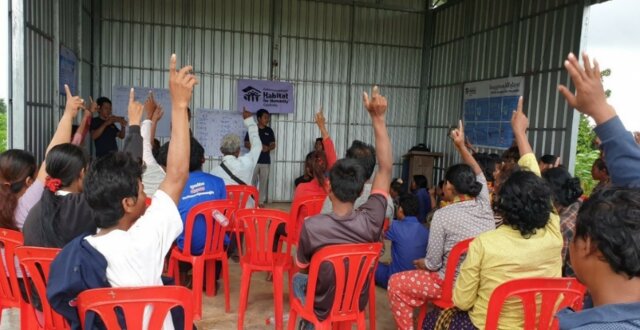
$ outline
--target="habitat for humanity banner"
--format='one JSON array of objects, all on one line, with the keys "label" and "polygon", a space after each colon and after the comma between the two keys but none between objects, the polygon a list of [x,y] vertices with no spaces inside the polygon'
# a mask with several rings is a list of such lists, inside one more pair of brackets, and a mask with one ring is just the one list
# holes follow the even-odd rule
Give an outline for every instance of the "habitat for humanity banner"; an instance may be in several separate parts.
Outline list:
[{"label": "habitat for humanity banner", "polygon": [[293,85],[290,83],[265,80],[238,80],[237,87],[237,97],[238,111],[242,111],[245,106],[247,110],[254,113],[260,109],[265,109],[271,113],[294,113],[294,100]]}]

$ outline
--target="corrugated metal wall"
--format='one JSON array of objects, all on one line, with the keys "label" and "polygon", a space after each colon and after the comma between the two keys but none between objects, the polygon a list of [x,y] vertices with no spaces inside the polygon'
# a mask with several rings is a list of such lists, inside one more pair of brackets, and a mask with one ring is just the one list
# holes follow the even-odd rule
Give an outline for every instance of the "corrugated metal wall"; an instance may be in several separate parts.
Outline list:
[{"label": "corrugated metal wall", "polygon": [[[294,178],[302,174],[302,162],[319,134],[313,121],[313,114],[323,104],[339,156],[343,155],[351,140],[356,139],[372,142],[372,134],[367,116],[361,104],[361,93],[375,83],[380,84],[383,92],[390,97],[391,114],[388,121],[394,142],[394,159],[400,163],[402,154],[415,143],[419,104],[424,2],[420,0],[361,3],[331,3],[298,0],[222,1],[102,1],[101,18],[100,92],[109,97],[113,86],[124,85],[167,87],[167,61],[172,52],[179,54],[180,63],[192,63],[200,80],[191,107],[235,110],[236,79],[275,79],[294,83],[296,94],[296,114],[272,116],[272,125],[279,145],[272,155],[271,183],[269,195],[271,200],[286,201],[292,198]],[[209,170],[218,163],[211,158],[204,167]],[[396,165],[396,174],[400,174],[400,166]]]},{"label": "corrugated metal wall", "polygon": [[[572,168],[575,149],[571,141],[575,124],[574,111],[568,108],[564,100],[556,91],[557,84],[567,84],[569,80],[562,64],[569,51],[578,54],[584,6],[584,1],[555,1],[499,0],[471,1],[467,0],[448,5],[430,13],[434,32],[429,36],[430,62],[425,72],[423,93],[426,101],[423,105],[427,112],[426,142],[436,151],[442,151],[447,155],[440,164],[440,170],[460,160],[446,135],[450,125],[455,125],[461,116],[462,106],[462,88],[465,82],[484,80],[512,76],[525,76],[525,111],[531,120],[529,138],[537,156],[548,153],[562,156],[563,162]],[[502,152],[499,150],[484,150],[490,152]]]},{"label": "corrugated metal wall", "polygon": [[[45,149],[53,134],[66,100],[59,92],[63,87],[59,85],[58,73],[59,50],[61,46],[68,48],[75,54],[79,61],[78,78],[79,93],[85,97],[90,93],[92,64],[90,60],[93,48],[91,44],[92,18],[92,0],[61,0],[49,1],[27,0],[21,1],[15,0],[12,5],[14,27],[24,24],[24,30],[20,31],[12,30],[12,62],[13,74],[11,116],[10,145],[32,151],[38,160],[43,160]],[[24,104],[17,100],[24,98]],[[20,76],[22,69],[25,73]],[[79,26],[82,21],[82,30]],[[23,45],[23,50],[19,49]]]}]

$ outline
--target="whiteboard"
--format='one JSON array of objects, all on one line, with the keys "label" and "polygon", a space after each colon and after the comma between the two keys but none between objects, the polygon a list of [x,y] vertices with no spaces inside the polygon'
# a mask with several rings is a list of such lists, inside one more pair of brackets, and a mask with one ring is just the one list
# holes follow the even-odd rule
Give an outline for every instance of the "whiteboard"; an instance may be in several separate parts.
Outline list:
[{"label": "whiteboard", "polygon": [[194,125],[194,129],[193,133],[195,138],[199,141],[204,148],[206,157],[214,157],[218,158],[223,156],[220,150],[220,144],[223,137],[227,134],[232,133],[238,135],[241,140],[241,151],[244,151],[243,145],[244,138],[247,131],[242,116],[242,112],[235,112],[198,108],[193,117]]},{"label": "whiteboard", "polygon": [[[170,93],[168,89],[142,87],[134,87],[136,101],[144,104],[150,91],[153,91],[156,102],[161,106],[164,111],[164,115],[158,124],[156,131],[156,137],[170,137],[171,109],[171,100]],[[128,111],[129,93],[132,86],[117,86],[113,88],[112,97],[113,115],[125,117],[128,121]],[[146,119],[146,113],[143,113],[142,121]]]}]

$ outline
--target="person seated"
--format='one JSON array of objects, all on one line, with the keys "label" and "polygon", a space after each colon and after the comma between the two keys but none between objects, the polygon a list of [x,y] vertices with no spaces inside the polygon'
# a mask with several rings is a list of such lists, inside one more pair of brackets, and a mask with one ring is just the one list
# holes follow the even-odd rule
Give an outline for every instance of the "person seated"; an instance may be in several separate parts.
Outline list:
[{"label": "person seated", "polygon": [[598,192],[585,202],[577,215],[575,235],[569,247],[571,263],[578,279],[586,286],[593,299],[594,307],[576,313],[567,308],[556,315],[559,321],[560,329],[635,329],[640,327],[640,262],[640,250],[637,243],[640,239],[640,228],[638,224],[638,214],[640,214],[640,174],[637,170],[640,163],[640,151],[631,135],[625,128],[613,107],[608,104],[599,74],[600,70],[597,62],[592,66],[588,56],[583,54],[584,69],[580,65],[576,57],[572,53],[564,63],[576,88],[575,95],[562,85],[559,89],[568,102],[569,106],[593,118],[596,124],[595,132],[601,140],[605,158],[610,170],[612,187]]},{"label": "person seated", "polygon": [[428,214],[432,210],[431,198],[428,189],[428,182],[427,178],[423,175],[414,175],[411,184],[411,190],[413,194],[417,197],[419,204],[419,210],[417,216],[417,218],[420,223],[424,223]]},{"label": "person seated", "polygon": [[[521,157],[518,164],[523,170],[514,172],[502,185],[497,192],[497,198],[493,208],[502,217],[504,224],[495,230],[480,234],[470,244],[466,257],[461,266],[453,291],[453,303],[459,311],[454,314],[450,324],[450,329],[484,329],[489,301],[495,288],[509,280],[531,277],[561,277],[562,259],[561,260],[562,237],[558,215],[552,212],[551,192],[545,181],[540,176],[540,171],[535,157],[527,140],[526,131],[528,127],[528,120],[522,110],[523,99],[520,97],[517,110],[512,117],[512,127]],[[524,317],[521,302],[517,300],[505,302],[500,315],[499,328],[523,328]],[[427,317],[422,329],[432,329],[441,310],[433,310]],[[461,130],[454,133],[458,136],[465,133]]]},{"label": "person seated", "polygon": [[542,156],[538,162],[539,167],[542,174],[543,173],[549,169],[558,167],[559,165],[560,158],[554,155],[546,154]]},{"label": "person seated", "polygon": [[[294,186],[297,188],[299,184],[304,183],[306,183],[312,181],[314,177],[309,168],[305,166],[304,174],[294,180]],[[320,151],[324,152],[325,148],[323,144],[324,139],[321,137],[317,138],[316,138],[313,151],[317,151],[316,152]],[[333,149],[334,155],[335,153],[335,149]],[[334,161],[332,162],[335,162],[335,158]]]},{"label": "person seated", "polygon": [[385,264],[379,263],[375,275],[375,284],[386,289],[388,283],[389,277],[396,273],[414,269],[413,260],[424,258],[429,235],[429,230],[422,224],[418,221],[417,216],[419,208],[418,200],[416,196],[411,194],[404,194],[399,199],[399,207],[397,212],[398,216],[385,234],[385,238],[391,241],[391,252],[392,260],[390,264]]},{"label": "person seated", "polygon": [[599,183],[592,189],[592,194],[597,192],[610,186],[610,178],[608,169],[604,159],[599,158],[594,161],[591,171],[592,177],[596,181]]},{"label": "person seated", "polygon": [[[392,313],[398,329],[413,329],[413,309],[422,306],[427,300],[439,298],[450,252],[457,243],[495,228],[494,220],[489,199],[487,184],[482,170],[465,145],[464,140],[455,135],[454,144],[465,163],[451,166],[445,173],[444,196],[451,204],[435,212],[431,224],[426,256],[413,261],[416,270],[406,271],[394,274],[389,280],[388,289],[388,296]],[[458,130],[463,131],[461,122]]]},{"label": "person seated", "polygon": [[[119,152],[112,153],[93,162],[84,180],[84,194],[90,207],[94,210],[94,217],[98,230],[97,234],[77,237],[64,247],[52,264],[47,289],[47,296],[52,307],[67,319],[73,328],[80,328],[77,311],[72,302],[82,290],[103,287],[139,287],[163,285],[162,276],[165,257],[175,240],[182,231],[183,226],[177,205],[189,176],[189,164],[183,160],[190,157],[190,142],[187,109],[197,79],[191,74],[192,66],[187,66],[176,72],[176,56],[172,55],[170,63],[169,86],[172,101],[171,142],[168,153],[166,177],[154,195],[150,207],[145,206],[146,195],[142,186],[142,167],[138,160],[129,153]],[[133,88],[130,93],[129,110],[142,116],[143,105],[135,101]],[[172,321],[168,316],[164,322],[164,329],[173,329]]]},{"label": "person seated", "polygon": [[80,147],[68,143],[59,145],[51,149],[46,158],[46,171],[48,175],[45,184],[46,188],[40,200],[29,212],[23,228],[25,246],[31,246],[55,248],[61,248],[77,236],[85,232],[95,234],[97,228],[95,224],[93,210],[89,207],[83,194],[83,181],[88,161],[88,157]]},{"label": "person seated", "polygon": [[[356,160],[364,170],[367,180],[364,186],[361,194],[354,203],[354,207],[357,208],[367,202],[372,190],[372,176],[374,172],[376,164],[376,151],[374,147],[359,140],[354,140],[347,151],[345,158]],[[321,213],[325,214],[329,214],[333,211],[333,207],[331,199],[328,196],[324,201]],[[385,218],[390,219],[393,217],[393,202],[390,196],[388,196],[387,208],[385,212]]]},{"label": "person seated", "polygon": [[399,199],[400,197],[403,193],[403,180],[399,178],[394,178],[391,183],[389,188],[390,196],[393,202],[394,209],[393,214],[393,218],[391,219],[397,219],[397,211],[399,207]]},{"label": "person seated", "polygon": [[560,225],[563,238],[562,258],[563,262],[563,276],[568,277],[575,276],[569,260],[568,246],[575,234],[575,223],[577,214],[582,204],[580,198],[583,192],[579,178],[573,176],[564,168],[560,167],[556,167],[543,172],[542,176],[549,186],[552,192],[552,197],[553,205],[560,217]]},{"label": "person seated", "polygon": [[[385,122],[385,115],[387,108],[386,98],[379,94],[378,86],[374,86],[371,99],[364,93],[364,104],[372,120],[378,161],[379,165],[368,200],[357,209],[354,204],[361,194],[367,179],[367,174],[356,160],[349,158],[338,160],[331,170],[329,176],[329,197],[332,201],[333,211],[329,214],[321,214],[310,217],[303,222],[295,261],[301,272],[294,274],[292,285],[295,296],[304,302],[306,298],[306,288],[308,281],[308,268],[315,253],[320,249],[329,245],[359,243],[371,243],[379,241],[386,209],[393,162],[391,145]],[[335,296],[326,293],[335,290],[334,278],[330,272],[320,272],[315,293],[315,313],[319,320],[326,319],[332,307]],[[368,300],[368,285],[365,286],[360,296],[360,310],[364,309]],[[303,320],[302,329],[313,329],[312,325]]]},{"label": "person seated", "polygon": [[[226,190],[224,182],[221,178],[202,171],[202,166],[205,160],[203,147],[195,138],[191,137],[190,146],[189,177],[182,193],[178,207],[183,224],[186,225],[187,215],[191,209],[202,202],[226,199]],[[205,248],[206,230],[205,218],[199,214],[194,223],[193,230],[191,234],[191,253],[197,255],[201,254]],[[178,236],[177,245],[180,249],[184,248],[185,233],[184,231]],[[171,148],[171,143],[166,143],[160,154],[167,153],[163,151]]]},{"label": "person seated", "polygon": [[[250,185],[255,168],[262,151],[262,145],[259,134],[257,123],[250,112],[243,108],[243,115],[244,124],[248,131],[247,135],[249,137],[251,148],[248,153],[240,156],[241,140],[239,136],[231,133],[224,136],[220,144],[220,150],[223,155],[222,162],[209,173],[224,180],[225,185]],[[253,207],[253,201],[249,199],[247,207]]]}]

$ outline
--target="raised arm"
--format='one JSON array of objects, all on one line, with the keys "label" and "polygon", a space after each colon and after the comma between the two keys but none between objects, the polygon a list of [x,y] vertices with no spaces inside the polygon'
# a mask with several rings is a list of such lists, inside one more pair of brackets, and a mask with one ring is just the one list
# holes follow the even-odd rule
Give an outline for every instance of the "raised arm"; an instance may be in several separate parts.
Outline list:
[{"label": "raised arm", "polygon": [[83,118],[81,121],[80,125],[77,130],[72,139],[71,143],[75,145],[79,145],[83,143],[86,136],[89,130],[91,122],[93,115],[97,110],[97,105],[94,100],[90,96],[90,102],[88,108],[85,108],[83,112]]},{"label": "raised arm", "polygon": [[323,112],[322,106],[319,111],[315,115],[315,121],[319,129],[321,134],[323,147],[327,160],[327,170],[330,170],[337,160],[337,156],[333,142],[326,127],[326,119]]},{"label": "raised arm", "polygon": [[462,121],[463,120],[459,120],[459,124],[457,129],[455,129],[450,132],[450,137],[453,141],[455,146],[463,161],[465,163],[471,167],[473,171],[476,176],[483,173],[481,168],[475,159],[472,155],[467,147],[464,132],[464,127]]},{"label": "raised arm", "polygon": [[525,168],[537,175],[541,177],[541,172],[538,163],[527,138],[527,131],[529,123],[528,119],[523,111],[523,99],[521,96],[518,101],[517,109],[513,113],[511,121],[512,128],[520,156],[518,163],[521,168]]},{"label": "raised arm", "polygon": [[[64,86],[66,94],[66,104],[64,112],[59,122],[56,130],[46,150],[45,157],[52,148],[60,144],[69,143],[71,138],[71,132],[73,119],[77,114],[80,109],[84,109],[84,101],[78,96],[73,96],[70,91],[69,87],[65,84]],[[40,168],[36,179],[44,182],[47,176],[45,162],[43,162]]]},{"label": "raised arm", "polygon": [[255,166],[258,160],[262,150],[262,146],[260,138],[257,124],[253,118],[253,114],[243,107],[243,111],[242,115],[244,124],[247,129],[247,133],[249,140],[249,151],[248,155],[251,166]]},{"label": "raised arm", "polygon": [[[128,107],[128,116],[130,121],[130,125],[126,129],[130,130],[129,131],[124,140],[123,147],[123,151],[129,153],[137,159],[141,161],[143,154],[143,143],[141,134],[140,129],[141,120],[143,112],[143,107],[133,106]],[[131,88],[130,93],[130,100],[134,95],[134,90],[135,89]],[[123,124],[123,130],[126,128]]]},{"label": "raised arm", "polygon": [[391,142],[386,127],[385,114],[387,110],[387,101],[385,97],[380,95],[378,86],[374,86],[372,90],[371,100],[366,92],[363,93],[363,99],[364,105],[368,112],[371,118],[374,131],[376,155],[378,164],[378,168],[372,186],[372,191],[382,191],[388,194],[391,181],[392,167],[393,160]]},{"label": "raised arm", "polygon": [[170,196],[177,205],[183,189],[189,175],[189,164],[185,160],[189,159],[190,155],[190,138],[187,108],[192,96],[193,88],[198,82],[197,78],[191,73],[193,66],[187,66],[176,72],[176,55],[172,54],[170,62],[170,75],[169,86],[172,103],[171,126],[171,141],[169,145],[167,160],[166,176],[158,188]]},{"label": "raised arm", "polygon": [[576,57],[570,53],[564,64],[576,88],[576,94],[571,93],[565,86],[560,85],[558,88],[568,102],[569,106],[594,119],[597,125],[595,131],[602,142],[601,144],[613,186],[640,188],[640,172],[638,168],[640,164],[640,150],[631,133],[627,131],[613,107],[607,103],[601,79],[599,64],[594,60],[593,68],[587,54],[583,54],[584,69],[580,66]]},{"label": "raised arm", "polygon": [[155,133],[155,129],[159,121],[162,117],[164,112],[159,106],[150,112],[147,112],[147,120],[144,121],[141,126],[141,133],[143,140],[143,158],[144,162],[148,165],[157,165],[157,162],[153,155],[152,146],[152,142],[154,139]]}]

